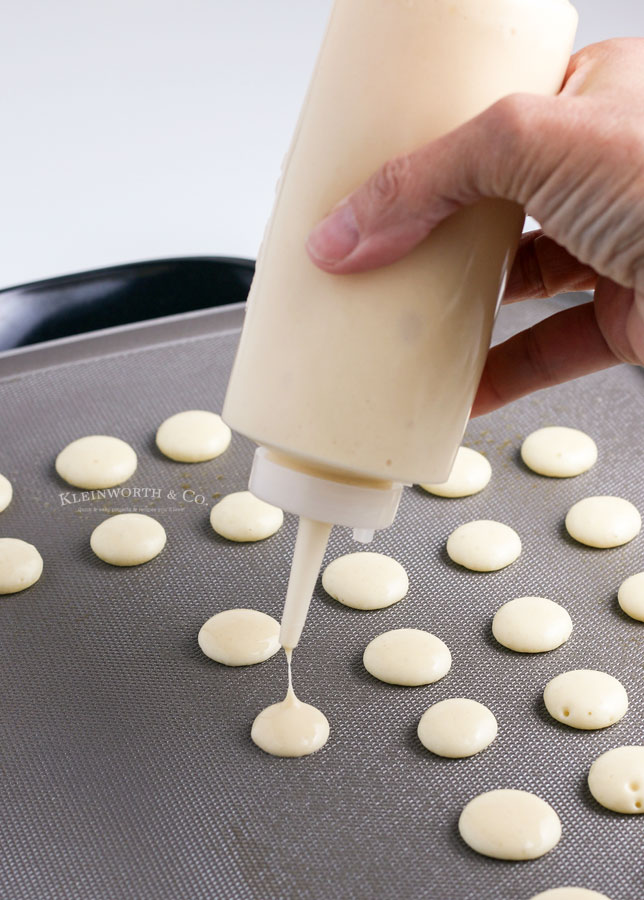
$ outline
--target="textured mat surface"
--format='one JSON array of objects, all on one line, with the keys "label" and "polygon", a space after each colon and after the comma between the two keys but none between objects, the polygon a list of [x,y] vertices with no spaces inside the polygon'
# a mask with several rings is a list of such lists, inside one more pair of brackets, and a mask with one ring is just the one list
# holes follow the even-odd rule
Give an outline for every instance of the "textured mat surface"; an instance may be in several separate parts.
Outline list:
[{"label": "textured mat surface", "polygon": [[[644,510],[644,375],[623,366],[535,396],[470,424],[465,442],[486,454],[493,466],[493,480],[481,495],[460,500],[435,499],[416,488],[406,490],[396,524],[371,546],[402,561],[411,579],[409,596],[391,609],[367,613],[340,607],[318,587],[294,670],[296,693],[327,713],[332,735],[323,751],[303,760],[278,760],[265,755],[249,741],[250,724],[258,711],[284,694],[286,671],[282,654],[257,667],[226,669],[200,655],[195,636],[204,619],[230,606],[255,606],[279,617],[296,526],[291,516],[277,536],[253,546],[231,545],[211,532],[207,517],[214,496],[245,488],[252,454],[251,444],[237,435],[222,458],[192,466],[167,461],[154,449],[153,434],[163,417],[186,408],[220,408],[236,342],[236,335],[205,334],[198,338],[62,366],[0,381],[0,468],[15,484],[15,500],[0,518],[0,534],[36,543],[46,563],[41,581],[23,594],[0,598],[2,852],[0,856],[0,895],[7,900],[180,900],[431,898],[435,900],[521,900],[549,887],[574,883],[605,892],[614,900],[637,900],[644,896],[643,820],[609,813],[592,800],[584,783],[588,767],[600,752],[623,743],[644,743],[644,627],[620,613],[615,592],[624,577],[644,569],[643,535],[621,549],[587,549],[565,537],[562,518],[573,501],[598,493],[622,495]],[[100,562],[89,550],[89,532],[104,516],[105,503],[74,499],[52,469],[55,455],[67,442],[92,431],[130,440],[139,455],[139,468],[126,487],[139,490],[139,497],[122,492],[106,505],[112,510],[149,512],[164,522],[169,542],[160,557],[139,569],[116,569]],[[563,822],[563,839],[553,852],[536,862],[504,863],[479,857],[462,843],[455,828],[461,808],[475,794],[498,786],[532,790],[553,804]],[[550,720],[540,699],[543,686],[554,674],[577,667],[598,667],[622,679],[632,704],[625,720],[603,732],[578,732]],[[424,688],[399,688],[378,683],[362,669],[361,650],[380,631],[405,626],[425,627],[447,641],[454,666],[445,680]],[[437,759],[423,749],[414,733],[419,716],[433,702],[452,696],[469,696],[488,704],[499,720],[499,738],[486,752],[463,762]],[[490,626],[492,614],[506,599],[537,593],[563,602],[576,625],[571,641],[551,654],[516,656],[493,642]],[[524,435],[544,424],[567,424],[585,429],[598,440],[599,461],[591,471],[573,480],[548,480],[526,470],[517,452]],[[444,542],[455,526],[476,518],[496,518],[517,528],[525,547],[518,562],[497,574],[470,574],[447,561]],[[513,332],[566,300],[510,306],[501,315],[497,336]],[[335,530],[326,559],[355,549],[346,530]]]}]

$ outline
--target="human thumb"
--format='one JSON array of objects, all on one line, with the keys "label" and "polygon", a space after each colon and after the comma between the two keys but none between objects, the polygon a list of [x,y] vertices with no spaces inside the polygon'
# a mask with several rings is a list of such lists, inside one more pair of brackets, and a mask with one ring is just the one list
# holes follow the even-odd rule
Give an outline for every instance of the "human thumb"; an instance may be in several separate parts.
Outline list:
[{"label": "human thumb", "polygon": [[[358,272],[392,263],[411,251],[443,220],[460,208],[486,197],[506,198],[525,205],[535,187],[549,177],[566,153],[561,144],[567,133],[556,127],[560,116],[555,105],[556,98],[517,94],[506,97],[460,127],[412,152],[388,160],[363,184],[343,200],[310,233],[306,248],[314,263],[326,271],[340,273]],[[552,134],[559,134],[559,141],[552,142]]]}]

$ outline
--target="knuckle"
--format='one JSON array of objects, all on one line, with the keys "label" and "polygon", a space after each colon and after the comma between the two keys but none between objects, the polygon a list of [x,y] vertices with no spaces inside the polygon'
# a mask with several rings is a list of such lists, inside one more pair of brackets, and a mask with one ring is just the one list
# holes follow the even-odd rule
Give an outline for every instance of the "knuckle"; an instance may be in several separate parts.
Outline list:
[{"label": "knuckle", "polygon": [[514,139],[522,139],[530,127],[530,121],[532,110],[532,97],[524,94],[511,94],[501,99],[488,109],[487,115],[491,126],[502,140]]},{"label": "knuckle", "polygon": [[[586,170],[582,194],[584,203],[573,229],[577,238],[578,256],[587,260],[600,272],[620,284],[632,287],[641,256],[644,252],[644,214],[642,210],[641,199],[644,194],[644,130],[637,124],[632,124],[619,117],[602,117],[602,123],[593,123],[593,130],[585,143],[587,154],[594,164]],[[584,171],[584,163],[579,159],[578,170]]]},{"label": "knuckle", "polygon": [[408,182],[411,170],[411,162],[409,156],[402,155],[386,161],[369,182],[371,199],[379,206],[391,206],[402,194]]},{"label": "knuckle", "polygon": [[511,94],[501,99],[490,107],[479,117],[480,141],[486,152],[486,169],[489,174],[489,186],[492,193],[499,196],[508,196],[525,204],[531,192],[531,183],[538,168],[535,164],[535,131],[539,134],[541,123],[536,122],[540,107],[537,102],[542,99],[523,94]]},{"label": "knuckle", "polygon": [[553,372],[552,365],[544,348],[540,336],[540,331],[533,326],[525,333],[524,348],[526,357],[529,365],[532,371],[536,376],[538,383],[544,387],[550,387],[558,382]]},{"label": "knuckle", "polygon": [[[619,135],[624,155],[623,163],[629,167],[635,177],[641,177],[644,172],[644,125],[639,119],[635,121],[631,119],[627,121],[619,123]],[[616,142],[617,146],[620,147],[620,142]]]}]

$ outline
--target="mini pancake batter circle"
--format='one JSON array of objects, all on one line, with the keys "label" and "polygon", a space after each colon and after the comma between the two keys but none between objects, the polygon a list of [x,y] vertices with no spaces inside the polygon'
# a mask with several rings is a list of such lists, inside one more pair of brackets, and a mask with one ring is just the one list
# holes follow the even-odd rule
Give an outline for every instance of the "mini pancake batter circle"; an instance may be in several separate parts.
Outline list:
[{"label": "mini pancake batter circle", "polygon": [[459,498],[473,495],[483,490],[490,481],[492,470],[489,461],[478,451],[465,447],[459,447],[451,472],[448,479],[445,483],[421,483],[420,487],[431,494],[448,498]]},{"label": "mini pancake batter circle", "polygon": [[212,508],[210,515],[210,522],[214,531],[226,539],[237,542],[250,542],[263,540],[275,534],[282,526],[284,517],[282,510],[257,498],[249,491],[242,491],[227,495]]},{"label": "mini pancake batter circle", "polygon": [[502,645],[516,652],[525,653],[538,653],[551,651],[567,641],[573,629],[572,621],[567,611],[560,605],[546,598],[530,596],[513,599],[499,608],[493,618],[492,629],[495,639]]},{"label": "mini pancake batter circle", "polygon": [[92,533],[90,543],[92,550],[101,560],[112,565],[122,567],[140,565],[153,559],[162,551],[166,543],[166,533],[161,523],[149,516],[137,513],[124,513],[107,518],[96,527]]},{"label": "mini pancake batter circle", "polygon": [[9,505],[12,499],[13,493],[12,484],[4,475],[0,474],[0,512],[4,511]]},{"label": "mini pancake batter circle", "polygon": [[445,676],[451,667],[451,654],[444,642],[434,635],[426,631],[410,628],[402,628],[385,632],[374,638],[367,646],[363,654],[363,662],[366,669],[373,677],[390,684],[406,686],[419,686],[435,682]]},{"label": "mini pancake batter circle", "polygon": [[214,661],[229,666],[243,666],[256,664],[265,661],[276,653],[280,648],[279,636],[280,624],[272,617],[258,610],[237,608],[223,611],[209,618],[200,629],[198,636],[198,643],[203,653]]},{"label": "mini pancake batter circle", "polygon": [[597,446],[592,438],[580,430],[562,426],[547,426],[531,433],[523,442],[521,448],[521,456],[525,465],[535,472],[548,477],[561,478],[574,477],[590,469],[597,461]]},{"label": "mini pancake batter circle", "polygon": [[29,543],[17,538],[0,538],[0,595],[12,594],[26,589],[34,584],[40,578],[43,568],[43,560],[36,547]]},{"label": "mini pancake batter circle", "polygon": [[582,669],[565,672],[551,679],[545,687],[543,696],[546,707],[550,715],[559,722],[581,730],[592,730],[605,728],[621,720],[628,710],[628,696],[622,684],[610,674],[595,670]]},{"label": "mini pancake batter circle", "polygon": [[340,557],[332,561],[323,572],[322,583],[325,591],[332,597],[344,605],[355,609],[372,610],[388,607],[402,600],[408,592],[409,584],[408,577],[403,566],[394,559],[383,554],[374,552],[355,552]]},{"label": "mini pancake batter circle", "polygon": [[644,746],[631,745],[618,747],[607,751],[598,757],[591,766],[588,777],[589,788],[596,801],[606,808],[615,812],[627,814],[644,814]]},{"label": "mini pancake batter circle", "polygon": [[538,858],[550,851],[558,842],[561,836],[561,822],[556,812],[548,803],[532,793],[521,790],[502,789],[489,791],[473,798],[465,807],[460,816],[458,826],[462,838],[473,850],[488,857],[510,860],[525,860]]},{"label": "mini pancake batter circle", "polygon": [[449,536],[446,547],[447,553],[452,561],[470,570],[482,572],[496,571],[513,563],[521,554],[521,542],[518,534],[510,527],[502,523],[491,520],[475,520],[460,526]]},{"label": "mini pancake batter circle", "polygon": [[430,751],[439,756],[450,758],[462,758],[474,755],[487,748],[496,738],[498,727],[497,720],[489,708],[479,702],[465,698],[451,698],[436,703],[427,709],[419,721],[417,732],[421,743]]},{"label": "mini pancake batter circle", "polygon": [[571,537],[581,543],[594,548],[613,548],[629,542],[637,536],[641,527],[641,518],[639,512],[633,504],[622,498],[610,496],[592,496],[577,502],[569,510],[565,519],[565,526]]},{"label": "mini pancake batter circle", "polygon": [[90,435],[76,440],[67,445],[58,455],[55,462],[56,471],[61,478],[73,486],[87,490],[101,490],[121,484],[129,479],[137,468],[137,457],[133,448],[120,438],[103,435]]},{"label": "mini pancake batter circle", "polygon": [[270,705],[257,715],[251,729],[251,738],[256,745],[267,753],[279,757],[294,758],[309,755],[322,748],[328,740],[330,729],[329,722],[322,712],[312,705],[301,702],[290,687],[286,697],[282,702]]},{"label": "mini pancake batter circle", "polygon": [[644,621],[644,571],[633,575],[626,579],[620,586],[618,593],[618,602],[622,610],[633,619],[640,621]]},{"label": "mini pancake batter circle", "polygon": [[159,450],[167,457],[175,461],[193,463],[210,460],[219,456],[228,448],[231,440],[231,431],[218,414],[203,410],[189,410],[174,414],[162,422],[156,433],[156,443]]}]

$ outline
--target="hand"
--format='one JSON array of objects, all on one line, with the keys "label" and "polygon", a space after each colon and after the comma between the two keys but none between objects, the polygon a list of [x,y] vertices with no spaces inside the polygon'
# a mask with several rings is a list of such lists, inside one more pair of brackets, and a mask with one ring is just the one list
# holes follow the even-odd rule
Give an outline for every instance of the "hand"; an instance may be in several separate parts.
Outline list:
[{"label": "hand", "polygon": [[509,280],[504,302],[595,288],[594,302],[561,311],[494,348],[489,352],[472,414],[482,414],[530,392],[622,362],[644,365],[644,39],[619,39],[589,46],[572,57],[561,92],[556,98],[517,94],[504,98],[461,127],[407,155],[388,161],[364,184],[346,198],[312,232],[306,245],[313,262],[329,273],[352,273],[387,265],[408,253],[451,213],[484,197],[504,198],[518,202],[541,223],[543,231],[523,236]]}]

